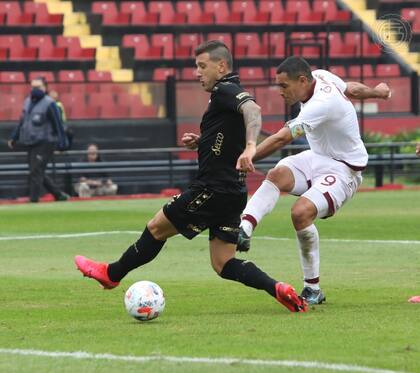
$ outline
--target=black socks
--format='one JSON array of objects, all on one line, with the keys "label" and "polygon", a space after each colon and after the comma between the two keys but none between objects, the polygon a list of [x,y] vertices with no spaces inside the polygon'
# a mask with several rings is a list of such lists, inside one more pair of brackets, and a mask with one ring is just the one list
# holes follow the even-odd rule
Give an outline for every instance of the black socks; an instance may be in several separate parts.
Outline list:
[{"label": "black socks", "polygon": [[111,281],[119,282],[124,277],[132,270],[153,260],[158,254],[166,241],[159,241],[154,238],[146,226],[144,231],[138,241],[129,247],[117,262],[111,263],[108,267],[108,275]]},{"label": "black socks", "polygon": [[247,286],[255,288],[264,290],[268,293],[274,297],[276,296],[275,285],[277,281],[276,281],[270,277],[264,272],[257,267],[254,263],[248,261],[232,258],[225,264],[220,274],[222,278],[240,282]]}]

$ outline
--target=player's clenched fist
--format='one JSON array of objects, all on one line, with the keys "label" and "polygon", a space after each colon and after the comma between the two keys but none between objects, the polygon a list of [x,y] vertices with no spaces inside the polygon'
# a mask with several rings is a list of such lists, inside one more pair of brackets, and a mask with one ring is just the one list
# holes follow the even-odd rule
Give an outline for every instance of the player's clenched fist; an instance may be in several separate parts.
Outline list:
[{"label": "player's clenched fist", "polygon": [[189,149],[193,150],[197,149],[200,137],[199,135],[192,133],[184,133],[181,140],[184,146]]}]

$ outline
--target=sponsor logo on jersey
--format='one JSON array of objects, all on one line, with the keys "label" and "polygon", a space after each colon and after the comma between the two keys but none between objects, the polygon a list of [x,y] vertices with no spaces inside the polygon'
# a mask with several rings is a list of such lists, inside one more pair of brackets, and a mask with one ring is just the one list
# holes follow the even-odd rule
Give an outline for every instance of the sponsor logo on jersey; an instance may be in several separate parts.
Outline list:
[{"label": "sponsor logo on jersey", "polygon": [[215,142],[212,148],[211,149],[214,153],[216,156],[220,156],[222,151],[222,147],[224,139],[224,137],[223,133],[219,132],[220,133],[217,133]]}]

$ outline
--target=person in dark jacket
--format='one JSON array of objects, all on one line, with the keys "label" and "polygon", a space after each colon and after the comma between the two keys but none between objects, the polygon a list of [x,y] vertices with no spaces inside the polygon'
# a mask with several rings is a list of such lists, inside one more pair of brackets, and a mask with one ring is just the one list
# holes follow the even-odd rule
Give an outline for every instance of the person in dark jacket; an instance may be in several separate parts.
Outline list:
[{"label": "person in dark jacket", "polygon": [[19,123],[12,133],[11,137],[8,142],[8,146],[13,150],[18,143],[24,147],[28,153],[29,177],[29,194],[31,203],[39,201],[42,186],[54,196],[55,200],[62,201],[69,199],[68,195],[61,191],[52,179],[46,175],[46,169],[47,165],[51,160],[55,149],[64,150],[67,146],[67,140],[64,131],[59,110],[55,102],[47,93],[47,85],[45,79],[41,77],[31,80],[31,92],[25,99],[23,105],[23,109]]}]

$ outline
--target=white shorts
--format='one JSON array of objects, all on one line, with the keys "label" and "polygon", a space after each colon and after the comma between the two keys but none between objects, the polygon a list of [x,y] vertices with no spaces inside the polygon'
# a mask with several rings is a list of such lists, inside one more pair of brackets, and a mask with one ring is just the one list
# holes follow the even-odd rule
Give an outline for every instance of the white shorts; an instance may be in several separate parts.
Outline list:
[{"label": "white shorts", "polygon": [[294,189],[289,194],[303,196],[313,202],[318,211],[317,217],[322,218],[331,216],[348,200],[355,194],[362,181],[361,171],[355,171],[343,163],[328,157],[316,154],[309,149],[296,155],[287,157],[278,162],[277,166],[286,166],[292,171],[295,181]]}]

